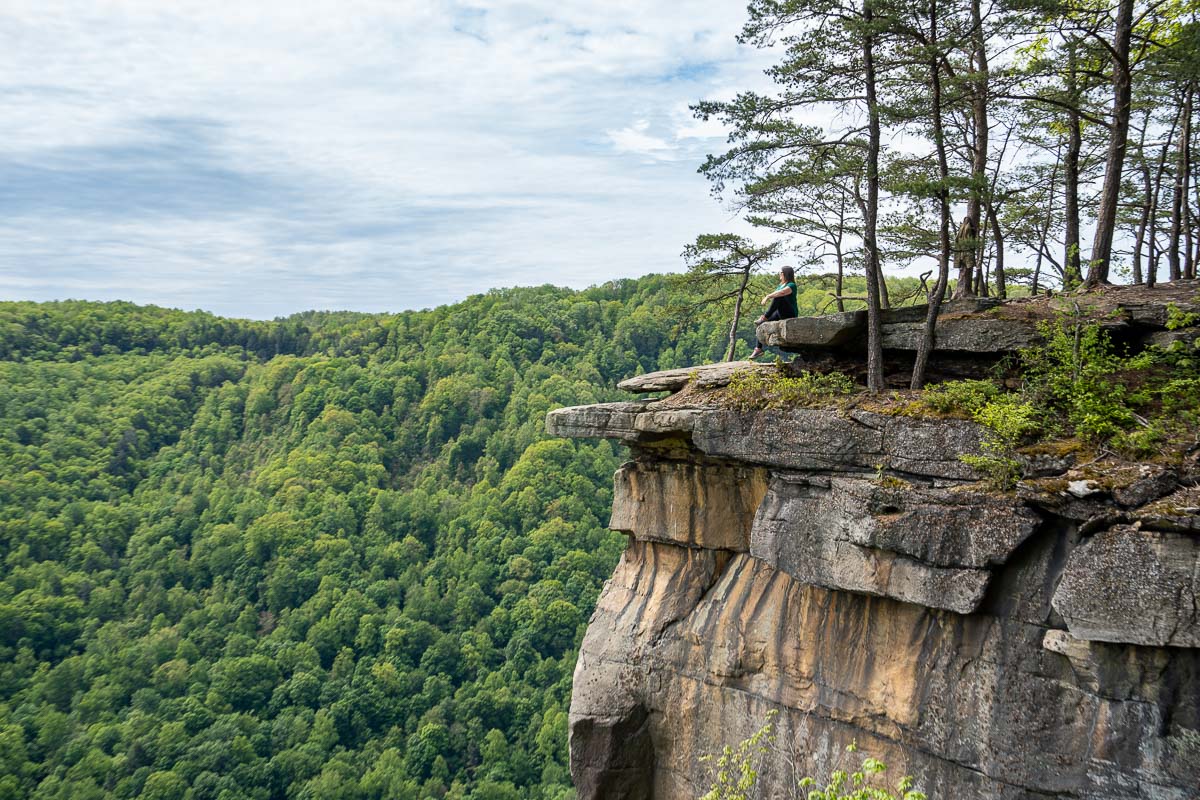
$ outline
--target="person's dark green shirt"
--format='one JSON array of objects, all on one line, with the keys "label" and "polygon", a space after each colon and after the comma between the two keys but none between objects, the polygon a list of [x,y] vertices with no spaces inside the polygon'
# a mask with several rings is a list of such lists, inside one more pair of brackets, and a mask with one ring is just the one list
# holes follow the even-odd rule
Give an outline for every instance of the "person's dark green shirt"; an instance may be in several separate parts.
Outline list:
[{"label": "person's dark green shirt", "polygon": [[774,291],[779,291],[786,287],[790,287],[791,291],[789,295],[779,298],[782,307],[789,313],[791,317],[798,317],[797,292],[797,287],[795,282],[787,282],[779,285]]}]

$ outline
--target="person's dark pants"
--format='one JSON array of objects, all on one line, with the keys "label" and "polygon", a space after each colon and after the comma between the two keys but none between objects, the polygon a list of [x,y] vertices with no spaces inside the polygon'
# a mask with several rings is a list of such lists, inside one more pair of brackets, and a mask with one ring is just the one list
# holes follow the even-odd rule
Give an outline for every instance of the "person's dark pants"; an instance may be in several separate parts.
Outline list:
[{"label": "person's dark pants", "polygon": [[[786,305],[783,298],[772,298],[772,302],[765,313],[763,322],[774,321],[791,318],[795,316]],[[765,345],[756,338],[756,348],[760,350],[765,349]]]}]

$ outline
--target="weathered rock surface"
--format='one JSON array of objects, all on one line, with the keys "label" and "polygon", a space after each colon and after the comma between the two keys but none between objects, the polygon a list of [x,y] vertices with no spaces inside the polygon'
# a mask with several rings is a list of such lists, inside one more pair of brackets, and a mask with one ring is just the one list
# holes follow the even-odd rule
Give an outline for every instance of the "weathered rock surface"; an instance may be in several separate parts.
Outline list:
[{"label": "weathered rock surface", "polygon": [[802,476],[776,476],[754,520],[750,554],[803,582],[813,585],[887,597],[964,614],[977,610],[992,575],[987,567],[1003,563],[1040,523],[1038,514],[1010,500],[977,492],[885,487],[872,480]]},{"label": "weathered rock surface", "polygon": [[623,402],[561,408],[550,412],[547,416],[546,429],[550,435],[573,438],[586,438],[591,437],[633,440],[639,435],[634,426],[634,419],[645,411],[645,402]]},{"label": "weathered rock surface", "polygon": [[832,347],[851,343],[865,331],[866,319],[865,310],[807,317],[801,317],[762,324],[758,328],[759,335],[768,346],[797,346]]},{"label": "weathered rock surface", "polygon": [[[653,766],[644,770],[638,790],[657,798],[696,798],[707,788],[705,771],[697,758],[750,735],[773,710],[779,712],[777,739],[807,773],[826,774],[850,740],[900,773],[916,774],[931,797],[1024,798],[1052,796],[1098,798],[1191,798],[1200,772],[1175,755],[1165,729],[1178,735],[1198,724],[1194,679],[1200,672],[1193,650],[1146,662],[1117,652],[1075,655],[1095,660],[1085,681],[1076,676],[1073,659],[1043,647],[1046,628],[1020,619],[1037,613],[1036,593],[1020,599],[1020,614],[946,614],[912,604],[807,586],[749,555],[737,555],[708,583],[711,573],[703,569],[689,585],[695,605],[664,604],[673,575],[623,564],[592,622],[582,646],[571,713],[573,763],[594,764],[616,736],[594,736],[596,726],[631,726],[645,714],[653,744]],[[1045,581],[1053,565],[1054,541],[1023,558],[1018,570],[1028,582]],[[781,797],[787,776],[783,758],[767,758],[760,778],[767,797]],[[588,792],[580,781],[581,796],[617,798],[647,795]],[[600,770],[596,783],[630,778],[621,766],[611,778]]]},{"label": "weathered rock surface", "polygon": [[768,410],[750,414],[736,411],[713,411],[697,416],[691,438],[698,450],[706,455],[786,469],[821,469],[841,471],[877,471],[881,469],[928,478],[972,479],[975,473],[958,459],[958,455],[979,453],[983,432],[976,423],[954,420],[935,422],[859,411],[842,414],[816,409]]},{"label": "weathered rock surface", "polygon": [[1192,535],[1140,530],[1131,526],[1117,526],[1092,537],[1072,552],[1053,600],[1054,607],[1064,618],[1071,635],[1079,639],[1147,645],[1200,648],[1200,607],[1196,604],[1200,593],[1200,539]]},{"label": "weathered rock surface", "polygon": [[632,462],[621,467],[614,476],[614,499],[610,528],[629,533],[641,540],[670,542],[715,550],[748,551],[751,523],[767,489],[767,471],[761,468],[718,466],[705,467],[677,462],[640,463]]},{"label": "weathered rock surface", "polygon": [[820,409],[767,410],[751,413],[720,409],[655,409],[645,403],[611,403],[558,409],[547,415],[547,432],[557,436],[612,438],[629,443],[643,443],[667,436],[685,436],[699,454],[781,469],[817,469],[854,472],[888,470],[897,473],[936,479],[973,480],[976,474],[958,458],[962,454],[978,454],[983,434],[981,426],[964,420],[925,420],[859,411],[844,414]]},{"label": "weathered rock surface", "polygon": [[[997,306],[1000,301],[986,298],[950,301],[943,305],[938,328],[939,345],[945,349],[979,352],[996,352],[1000,343],[1007,342],[1022,342],[1016,346],[1025,346],[1036,339],[1036,325],[1021,322],[1005,324],[998,320],[973,318],[965,316]],[[777,346],[786,350],[839,347],[859,343],[866,337],[866,311],[852,311],[769,322],[758,326],[758,335],[769,346]],[[915,350],[927,312],[926,306],[908,306],[883,310],[881,320],[885,348],[901,350]]]},{"label": "weathered rock surface", "polygon": [[[945,354],[999,355],[1040,343],[1039,324],[1055,319],[1056,315],[1079,315],[1108,329],[1116,338],[1138,344],[1167,346],[1176,341],[1192,346],[1200,333],[1195,329],[1168,331],[1167,303],[1173,303],[1183,312],[1194,312],[1200,305],[1195,301],[1200,282],[1182,281],[1156,287],[1113,286],[1081,296],[1023,298],[1005,303],[993,298],[980,298],[943,303],[936,330],[938,352]],[[759,337],[769,345],[793,352],[828,350],[862,351],[866,336],[866,312],[856,311],[765,323],[757,328]],[[918,348],[922,335],[927,307],[923,305],[884,309],[880,315],[884,350],[910,353]]]},{"label": "weathered rock surface", "polygon": [[1193,328],[1179,330],[1158,331],[1150,334],[1145,343],[1168,349],[1176,345],[1194,349],[1200,341],[1200,330]]},{"label": "weathered rock surface", "polygon": [[[1005,353],[1039,343],[1040,337],[1035,324],[998,319],[979,318],[943,319],[936,327],[937,347],[942,350],[976,353]],[[923,334],[924,323],[893,323],[882,325],[883,344],[885,348],[899,350],[917,350]]]},{"label": "weathered rock surface", "polygon": [[1145,528],[1167,531],[1184,532],[1200,532],[1200,487],[1187,487],[1167,496],[1136,511],[1133,517]]},{"label": "weathered rock surface", "polygon": [[[701,758],[748,737],[776,712],[776,748],[761,764],[759,787],[764,798],[788,798],[791,761],[802,775],[828,776],[849,742],[890,765],[889,775],[913,774],[929,797],[995,800],[1198,800],[1200,796],[1200,491],[1185,468],[1077,460],[1070,454],[1026,455],[1030,475],[1014,493],[987,492],[959,456],[981,452],[982,429],[970,421],[919,419],[848,408],[741,411],[704,403],[696,372],[630,383],[631,391],[679,391],[665,400],[560,409],[547,416],[547,430],[562,436],[609,437],[629,445],[632,459],[616,473],[611,527],[629,533],[629,545],[598,602],[578,657],[570,716],[571,766],[580,800],[695,800],[712,785]],[[725,368],[708,372],[713,387],[730,378]],[[1147,305],[1122,317],[1156,319]]]}]

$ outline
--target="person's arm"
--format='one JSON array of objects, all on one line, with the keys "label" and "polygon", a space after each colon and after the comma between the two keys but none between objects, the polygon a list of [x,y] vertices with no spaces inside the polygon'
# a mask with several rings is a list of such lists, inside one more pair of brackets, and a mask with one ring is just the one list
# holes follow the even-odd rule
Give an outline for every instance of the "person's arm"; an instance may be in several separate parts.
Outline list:
[{"label": "person's arm", "polygon": [[793,293],[791,287],[785,284],[782,288],[766,295],[761,302],[764,304],[775,298],[787,296]]}]

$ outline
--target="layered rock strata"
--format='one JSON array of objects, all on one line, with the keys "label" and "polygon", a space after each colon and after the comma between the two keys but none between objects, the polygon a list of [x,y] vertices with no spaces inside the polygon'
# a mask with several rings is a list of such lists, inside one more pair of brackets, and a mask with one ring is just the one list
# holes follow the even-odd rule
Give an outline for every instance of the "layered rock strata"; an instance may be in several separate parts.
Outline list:
[{"label": "layered rock strata", "polygon": [[[548,415],[547,428],[554,435],[613,438],[630,446],[631,460],[616,473],[612,527],[629,535],[629,545],[599,601],[579,654],[570,716],[572,770],[580,798],[699,798],[711,782],[700,757],[749,736],[776,711],[776,752],[762,762],[761,796],[787,798],[793,774],[828,775],[850,742],[889,764],[889,775],[913,774],[931,798],[1154,798],[1190,800],[1200,797],[1200,576],[1199,500],[1188,476],[1158,468],[1072,469],[1069,459],[1045,462],[1018,494],[984,490],[958,456],[979,452],[983,432],[972,423],[837,409],[736,411],[703,402],[701,393],[656,400],[561,409]],[[628,386],[635,391],[688,391],[688,383],[718,386],[730,375],[725,366],[642,378]]]},{"label": "layered rock strata", "polygon": [[[936,326],[939,350],[975,354],[1003,354],[1039,342],[1039,324],[1059,318],[1077,318],[1098,323],[1116,338],[1138,343],[1168,344],[1174,341],[1192,342],[1197,332],[1177,333],[1168,330],[1170,304],[1182,314],[1200,312],[1197,296],[1200,281],[1178,281],[1162,287],[1112,286],[1102,292],[1079,296],[1038,296],[1006,302],[992,298],[971,298],[945,302]],[[861,347],[866,335],[866,314],[862,310],[766,323],[759,328],[760,338],[770,346],[798,352],[808,352],[815,348]],[[883,310],[881,320],[882,344],[886,350],[911,351],[918,349],[924,325],[926,306],[904,306]]]}]

